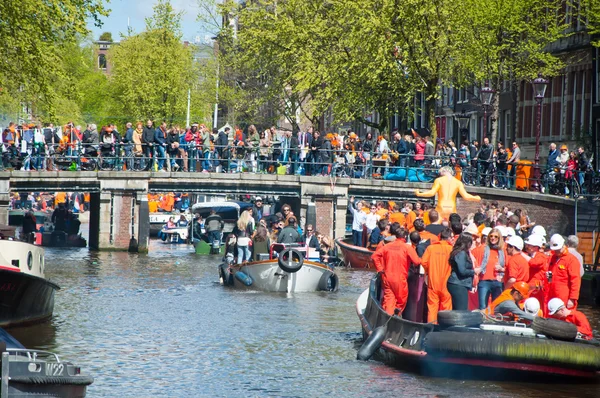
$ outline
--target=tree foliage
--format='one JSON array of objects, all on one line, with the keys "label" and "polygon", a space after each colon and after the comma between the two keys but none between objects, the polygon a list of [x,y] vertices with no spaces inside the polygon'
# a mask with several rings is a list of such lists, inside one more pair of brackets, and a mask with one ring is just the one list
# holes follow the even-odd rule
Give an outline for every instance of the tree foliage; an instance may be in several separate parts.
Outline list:
[{"label": "tree foliage", "polygon": [[109,61],[112,65],[111,85],[114,95],[116,114],[140,120],[149,119],[165,120],[170,123],[181,122],[185,120],[188,90],[196,83],[198,74],[193,61],[192,48],[183,44],[181,40],[181,14],[175,12],[169,0],[160,0],[155,4],[153,17],[146,19],[146,31],[133,36],[125,37],[118,46],[114,46],[109,53]]},{"label": "tree foliage", "polygon": [[41,96],[42,101],[51,107],[54,97],[52,88],[53,82],[67,76],[61,62],[61,45],[72,41],[79,35],[88,34],[87,21],[92,18],[99,25],[99,17],[107,15],[103,0],[50,0],[46,1],[32,0],[0,1],[0,46],[2,57],[0,61],[0,87],[16,96],[20,96],[26,99],[39,101]]},{"label": "tree foliage", "polygon": [[[554,76],[564,66],[560,58],[547,51],[547,46],[567,33],[563,15],[561,15],[562,0],[504,0],[500,2],[493,0],[463,0],[461,15],[463,23],[456,27],[456,38],[464,46],[463,51],[458,52],[457,64],[462,68],[462,73],[458,74],[457,84],[465,84],[488,81],[491,87],[499,92],[504,81],[513,82],[524,80],[532,80],[540,73],[546,76]],[[497,133],[497,126],[499,103],[499,95],[495,95],[492,104],[491,142],[495,144]]]}]

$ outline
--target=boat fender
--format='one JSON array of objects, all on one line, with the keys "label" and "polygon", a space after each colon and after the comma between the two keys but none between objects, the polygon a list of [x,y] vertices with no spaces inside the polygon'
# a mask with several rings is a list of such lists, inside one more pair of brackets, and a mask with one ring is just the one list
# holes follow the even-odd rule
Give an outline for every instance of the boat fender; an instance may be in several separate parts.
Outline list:
[{"label": "boat fender", "polygon": [[234,276],[238,281],[242,283],[246,286],[251,286],[253,282],[252,278],[248,275],[242,271],[237,271]]},{"label": "boat fender", "polygon": [[302,254],[298,251],[294,249],[289,248],[282,251],[279,255],[278,260],[278,264],[281,269],[286,272],[290,273],[294,273],[300,270],[303,264],[304,258]]},{"label": "boat fender", "polygon": [[233,276],[230,271],[229,266],[224,263],[219,266],[219,273],[220,283],[224,286],[232,286],[233,284]]},{"label": "boat fender", "polygon": [[[389,322],[393,317],[391,315],[384,325],[375,328],[369,337],[365,341],[361,347],[358,351],[357,356],[357,360],[368,361],[381,346],[385,338],[387,331],[387,326]],[[396,309],[394,313],[396,315],[400,314],[400,309]]]},{"label": "boat fender", "polygon": [[331,275],[328,282],[328,291],[335,292],[338,290],[339,284],[339,277],[335,273]]},{"label": "boat fender", "polygon": [[377,327],[365,341],[361,347],[358,351],[357,355],[357,359],[363,361],[368,361],[373,355],[380,347],[384,340],[387,332],[387,324],[382,326]]}]

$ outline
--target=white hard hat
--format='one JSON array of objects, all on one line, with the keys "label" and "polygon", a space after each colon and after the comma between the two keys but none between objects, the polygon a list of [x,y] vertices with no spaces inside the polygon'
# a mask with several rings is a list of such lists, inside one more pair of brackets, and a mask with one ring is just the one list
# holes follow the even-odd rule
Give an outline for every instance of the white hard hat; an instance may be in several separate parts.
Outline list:
[{"label": "white hard hat", "polygon": [[506,227],[502,226],[498,226],[494,228],[498,230],[499,230],[503,238],[508,236],[508,231]]},{"label": "white hard hat", "polygon": [[542,236],[538,235],[530,235],[525,241],[524,243],[532,246],[541,247],[545,244],[545,240]]},{"label": "white hard hat", "polygon": [[548,307],[549,315],[553,315],[559,310],[566,305],[564,303],[560,298],[552,298],[548,303]]},{"label": "white hard hat", "polygon": [[512,246],[518,249],[518,250],[522,250],[523,248],[523,239],[517,236],[510,236],[505,243]]},{"label": "white hard hat", "polygon": [[255,198],[255,202],[258,201],[262,201],[262,197],[258,196]]},{"label": "white hard hat", "polygon": [[505,227],[505,228],[507,232],[507,236],[512,237],[510,236],[515,236],[516,234],[516,233],[514,229],[515,228],[509,227]]},{"label": "white hard hat", "polygon": [[540,304],[537,298],[531,297],[525,300],[523,309],[526,313],[537,315],[539,310],[540,310]]},{"label": "white hard hat", "polygon": [[473,236],[477,236],[478,234],[478,230],[477,226],[473,223],[470,223],[465,229],[463,232],[468,233]]},{"label": "white hard hat", "polygon": [[485,227],[482,231],[482,236],[487,236],[491,232],[492,228],[488,227]]},{"label": "white hard hat", "polygon": [[562,249],[565,243],[565,241],[563,237],[559,234],[555,234],[551,237],[550,242],[550,249],[553,250],[558,250]]},{"label": "white hard hat", "polygon": [[531,234],[539,235],[545,237],[547,236],[546,231],[544,227],[539,225],[536,225],[532,230]]}]

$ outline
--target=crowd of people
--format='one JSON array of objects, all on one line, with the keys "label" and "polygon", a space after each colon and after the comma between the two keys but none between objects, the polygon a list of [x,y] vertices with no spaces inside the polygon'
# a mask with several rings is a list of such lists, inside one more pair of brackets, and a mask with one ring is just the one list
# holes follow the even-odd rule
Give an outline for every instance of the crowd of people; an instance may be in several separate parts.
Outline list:
[{"label": "crowd of people", "polygon": [[[353,215],[353,240],[355,244],[368,245],[374,249],[372,257],[376,269],[382,276],[382,307],[392,315],[396,309],[404,311],[407,306],[411,277],[423,275],[427,282],[427,322],[436,322],[440,310],[467,310],[474,307],[489,315],[500,314],[511,318],[532,321],[535,316],[554,317],[574,323],[584,338],[592,338],[592,330],[585,316],[577,310],[582,277],[584,273],[583,260],[577,250],[578,238],[572,235],[565,238],[558,234],[552,235],[548,241],[545,229],[531,220],[524,209],[510,210],[508,206],[499,207],[497,202],[483,203],[478,211],[463,218],[453,212],[447,221],[440,219],[437,211],[423,204],[367,203],[351,199],[349,208]],[[404,313],[404,318],[421,322],[422,315]]]},{"label": "crowd of people", "polygon": [[[516,141],[507,146],[500,142],[494,147],[486,136],[480,146],[478,141],[464,141],[458,146],[451,139],[444,143],[439,139],[434,143],[426,130],[419,134],[413,129],[403,134],[396,129],[389,134],[376,135],[369,132],[362,138],[350,130],[337,133],[322,133],[310,127],[305,131],[290,132],[278,130],[273,126],[260,132],[253,124],[244,129],[225,127],[221,130],[211,129],[204,124],[194,123],[188,128],[149,121],[126,124],[122,134],[114,124],[99,127],[92,123],[83,128],[70,123],[56,129],[51,123],[44,127],[34,123],[16,125],[12,122],[3,130],[1,149],[4,156],[0,166],[26,170],[53,170],[61,167],[73,170],[102,168],[136,170],[203,172],[242,172],[345,176],[357,178],[375,178],[390,177],[402,169],[419,167],[436,168],[446,165],[459,168],[472,167],[485,176],[493,165],[500,187],[510,188],[515,186],[517,166],[521,160],[521,149]],[[550,143],[546,168],[553,178],[576,179],[585,191],[588,185],[584,182],[592,180],[593,168],[585,149],[581,146],[569,152],[568,146]]]},{"label": "crowd of people", "polygon": [[[331,238],[315,230],[312,224],[306,225],[304,231],[300,226],[297,218],[294,214],[289,204],[283,204],[280,211],[268,216],[263,214],[263,201],[261,197],[256,197],[253,206],[242,211],[232,232],[224,238],[225,248],[225,261],[231,264],[243,264],[250,261],[256,261],[270,254],[271,245],[275,243],[286,245],[294,244],[307,247],[307,255],[313,250],[318,256],[318,260],[333,267],[337,259],[334,243]],[[219,237],[224,225],[217,215],[213,213],[204,220],[196,215],[194,231],[194,239],[206,239],[201,232],[201,226],[204,226],[209,243]],[[214,224],[210,225],[212,216]],[[210,233],[214,233],[211,238]]]}]

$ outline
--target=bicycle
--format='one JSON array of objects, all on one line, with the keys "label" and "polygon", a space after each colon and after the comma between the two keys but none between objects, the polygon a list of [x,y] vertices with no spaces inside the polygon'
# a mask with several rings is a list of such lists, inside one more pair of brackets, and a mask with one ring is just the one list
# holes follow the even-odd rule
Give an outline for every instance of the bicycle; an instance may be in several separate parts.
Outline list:
[{"label": "bicycle", "polygon": [[543,172],[540,178],[542,185],[544,191],[547,186],[547,193],[559,196],[572,196],[570,197],[581,195],[582,191],[578,181],[574,176],[574,174],[567,178],[564,173],[561,172],[560,168],[556,168],[551,170],[547,170]]}]

